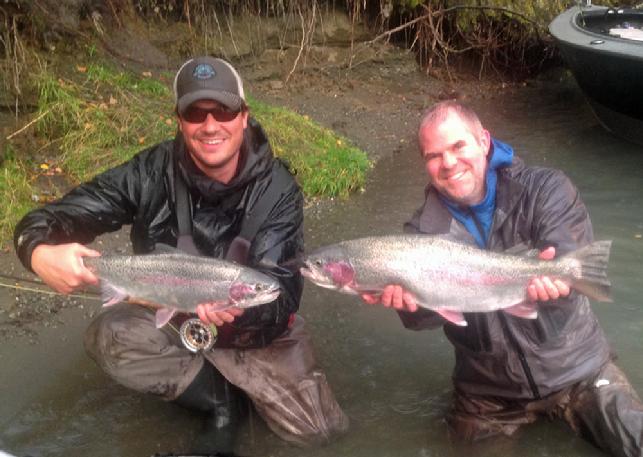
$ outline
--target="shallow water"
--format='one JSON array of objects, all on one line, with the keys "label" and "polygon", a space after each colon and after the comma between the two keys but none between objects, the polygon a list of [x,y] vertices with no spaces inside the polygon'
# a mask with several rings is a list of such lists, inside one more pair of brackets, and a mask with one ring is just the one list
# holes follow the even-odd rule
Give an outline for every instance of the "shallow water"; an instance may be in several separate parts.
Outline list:
[{"label": "shallow water", "polygon": [[[441,330],[418,332],[405,331],[393,311],[361,305],[356,298],[317,288],[307,282],[301,311],[316,342],[318,358],[351,422],[350,433],[328,446],[303,452],[280,441],[254,416],[244,428],[239,453],[250,456],[460,456],[466,453],[478,456],[599,456],[603,454],[573,435],[563,423],[543,421],[525,428],[518,436],[467,446],[447,441],[443,417],[450,403],[452,351]],[[474,105],[494,137],[510,143],[528,164],[562,167],[578,186],[593,218],[596,239],[614,239],[610,268],[614,302],[593,305],[624,370],[637,390],[643,394],[643,305],[643,273],[643,148],[616,139],[599,127],[576,88],[546,83],[521,89],[510,96],[479,101]],[[54,329],[44,329],[37,344],[22,347],[19,338],[6,344],[17,346],[15,352],[3,351],[0,384],[3,399],[0,408],[0,448],[21,455],[145,456],[182,447],[199,423],[178,407],[132,393],[108,380],[83,353],[81,341],[86,320],[78,310],[66,310],[61,318],[66,324]],[[397,232],[422,200],[425,173],[412,141],[407,143],[397,152],[378,163],[364,193],[323,211],[310,211],[305,222],[308,249],[343,239]]]}]

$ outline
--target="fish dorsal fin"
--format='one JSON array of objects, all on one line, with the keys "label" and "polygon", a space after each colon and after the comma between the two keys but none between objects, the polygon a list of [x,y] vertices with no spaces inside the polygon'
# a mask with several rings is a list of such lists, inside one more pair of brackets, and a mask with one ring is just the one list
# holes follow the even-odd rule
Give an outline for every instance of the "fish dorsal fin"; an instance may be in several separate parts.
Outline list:
[{"label": "fish dorsal fin", "polygon": [[530,248],[527,244],[523,243],[518,244],[513,246],[502,252],[505,254],[517,256],[523,256],[533,258],[537,257],[539,253],[538,249],[534,249]]},{"label": "fish dorsal fin", "polygon": [[247,264],[248,254],[250,249],[251,243],[247,240],[237,235],[232,241],[227,251],[225,259],[243,265]]}]

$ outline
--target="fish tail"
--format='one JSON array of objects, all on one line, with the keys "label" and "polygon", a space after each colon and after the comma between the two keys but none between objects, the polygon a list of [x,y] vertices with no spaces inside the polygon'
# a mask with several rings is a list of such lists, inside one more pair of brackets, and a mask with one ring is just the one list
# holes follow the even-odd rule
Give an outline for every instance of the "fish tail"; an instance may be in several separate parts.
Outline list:
[{"label": "fish tail", "polygon": [[611,283],[607,275],[607,270],[612,240],[605,240],[592,243],[571,253],[569,257],[573,258],[580,262],[580,276],[572,279],[572,286],[584,295],[599,301],[612,301],[611,296]]}]

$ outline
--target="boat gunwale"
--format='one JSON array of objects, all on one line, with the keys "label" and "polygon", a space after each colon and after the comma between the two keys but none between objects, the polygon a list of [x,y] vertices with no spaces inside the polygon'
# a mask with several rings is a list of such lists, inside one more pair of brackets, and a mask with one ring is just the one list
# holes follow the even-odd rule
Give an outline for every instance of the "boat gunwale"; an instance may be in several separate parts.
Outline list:
[{"label": "boat gunwale", "polygon": [[[616,36],[598,33],[581,27],[577,22],[578,16],[582,13],[594,13],[598,14],[607,10],[609,7],[597,6],[590,7],[599,9],[597,10],[589,11],[578,6],[574,6],[557,16],[549,25],[549,30],[552,36],[560,43],[571,46],[602,54],[618,55],[622,57],[637,61],[643,61],[643,41],[639,41],[627,39]],[[599,45],[591,45],[592,40],[601,40],[604,42]],[[643,20],[643,11],[641,11],[641,17]]]}]

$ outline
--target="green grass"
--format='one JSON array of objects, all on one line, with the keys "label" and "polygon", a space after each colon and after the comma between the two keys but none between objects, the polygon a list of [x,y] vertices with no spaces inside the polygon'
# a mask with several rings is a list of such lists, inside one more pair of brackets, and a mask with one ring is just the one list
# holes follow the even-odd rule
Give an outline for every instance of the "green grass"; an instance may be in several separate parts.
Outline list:
[{"label": "green grass", "polygon": [[[37,136],[48,152],[49,166],[59,168],[71,185],[87,180],[102,171],[125,161],[144,148],[173,137],[177,131],[172,94],[166,82],[172,77],[164,74],[161,79],[116,70],[108,65],[93,63],[85,67],[77,67],[77,72],[63,79],[43,69],[35,78],[39,88],[38,110],[33,116]],[[288,162],[307,198],[347,197],[351,192],[362,188],[370,164],[365,153],[354,146],[346,139],[298,114],[283,108],[271,106],[250,97],[249,102],[251,114],[257,118],[267,132],[275,154]],[[1,190],[5,201],[11,201],[4,208],[0,245],[5,245],[16,221],[29,209],[37,205],[30,198],[40,192],[32,183],[36,182],[37,167],[28,168],[14,159],[7,158],[0,166]],[[33,152],[16,150],[10,156],[39,158]]]},{"label": "green grass", "polygon": [[271,106],[249,97],[250,110],[264,128],[270,139],[274,153],[290,164],[306,196],[311,197],[347,197],[351,192],[362,188],[370,163],[365,153],[354,146],[346,139],[329,130],[320,126],[306,117],[283,108]]},{"label": "green grass", "polygon": [[172,117],[171,94],[169,89],[159,81],[128,73],[114,71],[107,66],[89,65],[83,72],[79,81],[58,79],[53,75],[44,72],[40,77],[39,114],[44,115],[38,122],[39,133],[50,140],[60,142],[59,165],[74,183],[87,180],[97,173],[127,160],[141,149],[173,136],[176,130],[176,123]]},{"label": "green grass", "polygon": [[15,225],[26,212],[36,204],[32,201],[32,186],[29,180],[28,166],[16,159],[14,149],[9,145],[4,152],[4,160],[0,169],[0,195],[2,195],[3,203],[0,207],[0,237],[1,245],[5,246],[11,241]]}]

